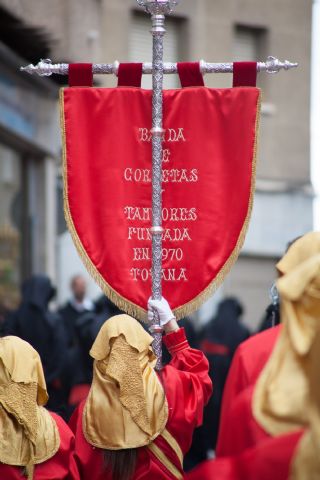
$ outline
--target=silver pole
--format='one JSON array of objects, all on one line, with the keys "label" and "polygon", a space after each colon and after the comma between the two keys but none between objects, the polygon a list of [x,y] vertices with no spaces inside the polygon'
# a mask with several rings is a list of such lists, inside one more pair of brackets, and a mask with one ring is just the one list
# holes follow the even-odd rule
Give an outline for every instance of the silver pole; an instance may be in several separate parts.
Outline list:
[{"label": "silver pole", "polygon": [[[68,75],[69,64],[63,63],[52,64],[51,59],[40,60],[36,65],[31,64],[20,68],[21,71],[24,71],[30,74],[36,74],[40,76],[49,76],[53,74]],[[287,60],[281,61],[275,57],[269,56],[265,62],[257,62],[257,72],[265,72],[271,74],[277,73],[281,70],[289,70],[298,66],[297,62],[291,62]],[[200,60],[200,69],[202,74],[221,73],[233,73],[233,63],[209,63],[203,60]],[[92,67],[93,74],[112,74],[117,75],[120,62],[116,61],[112,63],[93,64]],[[163,63],[163,74],[177,74],[177,63]],[[143,63],[143,74],[153,74],[153,63]]]},{"label": "silver pole", "polygon": [[[162,146],[164,130],[163,127],[163,97],[162,93],[163,87],[163,37],[166,31],[164,27],[165,21],[165,15],[170,13],[177,1],[149,0],[137,0],[140,6],[143,6],[146,11],[151,14],[152,27],[151,32],[153,39],[152,76],[152,127],[151,131],[152,137],[152,225],[151,229],[152,239],[152,298],[159,300],[162,296],[162,234],[163,230],[162,225],[162,157],[163,151]],[[162,331],[159,318],[155,311],[153,323],[149,329],[154,337],[153,348],[157,358],[157,363],[156,368],[160,371],[162,364]]]}]

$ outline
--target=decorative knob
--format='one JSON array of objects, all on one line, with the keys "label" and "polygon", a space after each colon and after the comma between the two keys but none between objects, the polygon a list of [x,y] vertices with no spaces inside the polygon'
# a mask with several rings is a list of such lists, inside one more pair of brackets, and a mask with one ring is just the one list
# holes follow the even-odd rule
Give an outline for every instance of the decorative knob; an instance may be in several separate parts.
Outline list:
[{"label": "decorative knob", "polygon": [[167,15],[171,13],[173,9],[179,2],[179,0],[137,0],[137,2],[141,7],[145,9],[146,12],[152,15]]}]

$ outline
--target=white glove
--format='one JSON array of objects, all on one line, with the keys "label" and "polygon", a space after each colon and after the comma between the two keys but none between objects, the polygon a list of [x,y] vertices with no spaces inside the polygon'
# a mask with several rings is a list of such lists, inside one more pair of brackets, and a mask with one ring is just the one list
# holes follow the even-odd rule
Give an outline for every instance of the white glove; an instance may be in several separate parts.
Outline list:
[{"label": "white glove", "polygon": [[155,310],[158,314],[160,319],[160,325],[163,326],[165,325],[172,320],[176,318],[175,317],[166,299],[162,297],[162,299],[160,300],[154,300],[150,297],[148,301],[148,319],[149,323],[152,323],[154,319],[154,314]]}]

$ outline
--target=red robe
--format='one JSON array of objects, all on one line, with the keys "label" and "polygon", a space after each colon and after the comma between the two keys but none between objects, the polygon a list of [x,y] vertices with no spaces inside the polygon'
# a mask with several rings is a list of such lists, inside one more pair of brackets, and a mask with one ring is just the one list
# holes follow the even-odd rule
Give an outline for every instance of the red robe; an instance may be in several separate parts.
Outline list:
[{"label": "red robe", "polygon": [[[35,466],[33,480],[79,480],[79,476],[74,458],[72,454],[74,446],[74,436],[65,422],[57,414],[50,412],[56,423],[60,434],[60,446],[58,452],[53,457],[46,461]],[[11,466],[0,463],[0,480],[22,480],[26,478],[21,475],[22,467]]]},{"label": "red robe", "polygon": [[280,332],[281,326],[277,326],[267,330],[250,338],[239,346],[236,352],[229,372],[224,391],[222,405],[219,433],[216,451],[217,457],[228,456],[240,453],[244,449],[254,445],[258,441],[265,439],[268,435],[255,421],[252,415],[251,402],[254,386],[271,353]]},{"label": "red robe", "polygon": [[[208,362],[202,352],[190,348],[185,336],[183,327],[176,332],[166,335],[163,340],[172,356],[171,363],[162,369],[161,376],[169,407],[169,416],[166,428],[179,444],[184,454],[190,449],[194,429],[202,423],[203,409],[210,397],[213,388],[208,373]],[[104,470],[102,454],[100,449],[92,447],[85,439],[82,428],[82,415],[85,402],[82,402],[74,413],[70,421],[70,425],[76,436],[75,447],[75,456],[81,479],[100,480],[111,480],[111,474]],[[138,450],[137,467],[133,479],[158,480],[171,479],[175,478],[145,446]],[[155,444],[160,448],[181,473],[183,473],[176,454],[161,436],[155,440]]]},{"label": "red robe", "polygon": [[246,450],[239,455],[231,457],[224,457],[202,463],[197,467],[185,476],[186,480],[288,480],[290,471],[290,466],[300,439],[303,434],[303,429],[292,433],[283,435],[265,440],[254,447]]}]

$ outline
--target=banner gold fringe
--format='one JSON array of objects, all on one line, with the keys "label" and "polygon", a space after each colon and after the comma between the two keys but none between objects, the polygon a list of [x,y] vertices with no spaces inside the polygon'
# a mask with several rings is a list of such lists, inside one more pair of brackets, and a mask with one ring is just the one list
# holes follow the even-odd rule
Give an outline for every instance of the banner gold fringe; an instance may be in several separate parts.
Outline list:
[{"label": "banner gold fringe", "polygon": [[[63,193],[64,213],[67,225],[76,249],[86,268],[89,273],[101,289],[106,295],[118,308],[141,321],[147,323],[147,311],[125,298],[112,288],[102,276],[93,263],[86,252],[78,235],[71,215],[68,196],[67,171],[66,137],[65,126],[64,103],[64,88],[60,88],[60,123],[62,140],[63,180]],[[178,320],[192,313],[200,307],[205,301],[209,299],[222,283],[236,261],[243,245],[250,221],[254,199],[256,172],[256,164],[260,118],[261,98],[261,92],[260,90],[257,101],[255,131],[255,136],[253,148],[253,152],[251,182],[251,186],[247,212],[245,220],[234,249],[214,280],[198,295],[192,300],[174,309],[174,314]]]}]

